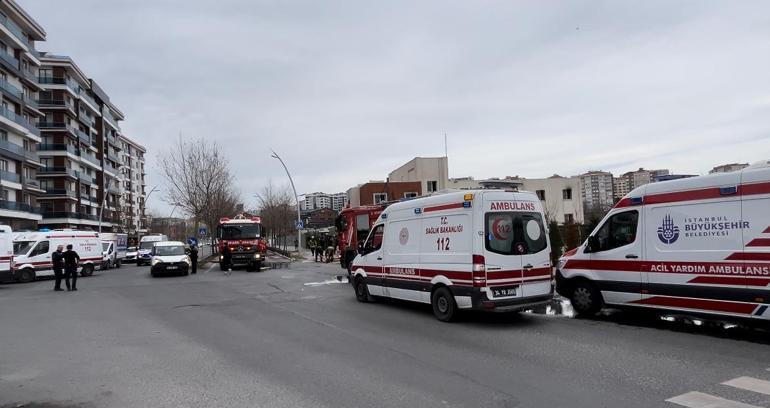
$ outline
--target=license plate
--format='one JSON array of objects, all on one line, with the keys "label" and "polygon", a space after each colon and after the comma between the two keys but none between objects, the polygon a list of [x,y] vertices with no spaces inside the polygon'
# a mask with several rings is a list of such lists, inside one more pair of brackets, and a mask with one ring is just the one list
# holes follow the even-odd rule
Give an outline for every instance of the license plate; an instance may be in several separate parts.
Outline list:
[{"label": "license plate", "polygon": [[518,287],[502,287],[498,288],[492,288],[492,293],[494,297],[505,297],[516,296],[517,290]]},{"label": "license plate", "polygon": [[179,268],[176,266],[167,266],[166,269],[171,270],[175,270]]}]

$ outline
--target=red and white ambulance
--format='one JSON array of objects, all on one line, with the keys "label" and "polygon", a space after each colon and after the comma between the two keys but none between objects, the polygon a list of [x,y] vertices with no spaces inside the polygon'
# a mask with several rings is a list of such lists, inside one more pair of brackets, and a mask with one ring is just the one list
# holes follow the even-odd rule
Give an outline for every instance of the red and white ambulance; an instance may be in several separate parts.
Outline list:
[{"label": "red and white ambulance", "polygon": [[379,296],[432,304],[435,316],[442,321],[452,321],[459,308],[492,311],[513,311],[531,308],[549,302],[553,296],[553,278],[549,255],[550,247],[540,200],[533,193],[501,190],[475,190],[439,194],[392,204],[379,216],[364,244],[360,254],[351,262],[352,278],[357,300],[365,302]]},{"label": "red and white ambulance", "polygon": [[741,171],[649,184],[633,190],[611,210],[583,245],[565,254],[557,267],[557,292],[570,299],[577,313],[593,314],[605,305],[656,308],[696,314],[700,313],[763,319],[770,318],[770,211],[770,161],[755,164]]}]

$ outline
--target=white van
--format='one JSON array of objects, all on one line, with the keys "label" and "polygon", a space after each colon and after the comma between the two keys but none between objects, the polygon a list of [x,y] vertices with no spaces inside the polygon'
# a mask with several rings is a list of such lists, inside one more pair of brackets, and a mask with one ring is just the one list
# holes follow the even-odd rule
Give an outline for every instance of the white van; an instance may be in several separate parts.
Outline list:
[{"label": "white van", "polygon": [[459,308],[492,311],[515,311],[529,308],[549,302],[554,294],[549,242],[540,200],[533,193],[501,190],[476,190],[446,193],[392,204],[380,215],[352,265],[352,281],[358,301],[370,301],[374,295],[431,304],[438,320],[451,321]]},{"label": "white van", "polygon": [[0,283],[6,282],[10,282],[14,280],[12,267],[13,259],[13,238],[15,234],[10,226],[4,225],[0,225]]},{"label": "white van", "polygon": [[18,234],[14,241],[14,279],[20,282],[29,282],[43,276],[53,276],[52,253],[56,251],[58,245],[66,246],[71,244],[80,257],[81,276],[88,276],[92,275],[95,267],[102,262],[102,244],[98,233],[72,230],[55,230],[48,232],[35,232]]},{"label": "white van", "polygon": [[175,241],[154,242],[151,261],[151,276],[156,277],[162,274],[188,275],[191,264],[191,260],[186,251],[186,247],[183,242]]},{"label": "white van", "polygon": [[700,177],[649,184],[633,190],[611,210],[583,245],[565,254],[558,264],[557,280],[558,292],[571,300],[576,312],[587,314],[595,313],[605,305],[654,308],[686,312],[769,319],[770,285],[770,161],[756,164],[738,172],[713,174]]},{"label": "white van", "polygon": [[159,242],[163,242],[168,241],[168,236],[161,234],[154,234],[141,237],[136,259],[137,266],[146,265],[150,265],[152,256],[152,250],[154,245]]},{"label": "white van", "polygon": [[128,236],[124,233],[100,233],[99,235],[102,242],[103,258],[101,266],[102,269],[109,269],[113,267],[120,268],[127,256],[127,250]]}]

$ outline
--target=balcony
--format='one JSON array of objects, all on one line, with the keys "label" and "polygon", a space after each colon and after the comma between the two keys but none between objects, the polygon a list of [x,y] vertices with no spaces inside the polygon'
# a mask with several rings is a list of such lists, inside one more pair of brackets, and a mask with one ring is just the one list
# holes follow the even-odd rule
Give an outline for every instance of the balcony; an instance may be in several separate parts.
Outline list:
[{"label": "balcony", "polygon": [[82,131],[82,130],[75,128],[73,128],[73,129],[77,135],[81,142],[89,146],[91,145],[91,136],[87,133]]},{"label": "balcony", "polygon": [[73,146],[68,144],[42,144],[38,146],[38,151],[65,151],[74,155],[78,155],[80,151]]},{"label": "balcony", "polygon": [[30,51],[35,51],[32,49],[33,45],[25,35],[24,35],[22,31],[14,22],[9,19],[4,15],[0,14],[0,23],[8,29],[13,35],[30,49]]},{"label": "balcony", "polygon": [[32,124],[27,121],[20,116],[6,108],[0,109],[0,114],[10,120],[20,125],[26,129],[31,133],[37,136],[40,136],[40,130]]},{"label": "balcony", "polygon": [[13,143],[7,140],[0,140],[0,150],[8,153],[21,159],[31,160],[37,162],[39,161],[39,155],[35,152],[29,151],[25,149],[21,146]]},{"label": "balcony", "polygon": [[49,218],[47,219],[64,218],[77,219],[95,221],[99,221],[98,216],[89,214],[78,213],[68,212],[45,212],[42,214],[44,219]]},{"label": "balcony", "polygon": [[74,174],[80,181],[87,184],[91,184],[92,180],[91,176],[83,172],[77,171],[75,171]]},{"label": "balcony", "polygon": [[94,165],[101,167],[101,163],[100,162],[97,158],[90,155],[85,154],[81,154],[81,159],[85,160]]},{"label": "balcony", "polygon": [[67,167],[63,166],[50,166],[46,167],[43,167],[37,171],[40,174],[64,174],[69,173],[69,169]]},{"label": "balcony", "polygon": [[20,69],[20,64],[19,60],[10,54],[5,51],[0,50],[0,60],[1,60],[10,66],[17,72],[21,72]]},{"label": "balcony", "polygon": [[113,194],[120,195],[122,194],[122,192],[121,188],[113,186],[109,186],[107,189],[108,192]]},{"label": "balcony", "polygon": [[[4,80],[0,79],[0,89],[3,93],[19,99],[23,99],[24,97],[22,91],[13,85],[8,82]],[[3,16],[0,14],[0,18]]]},{"label": "balcony", "polygon": [[24,102],[29,106],[36,110],[39,109],[39,105],[37,101],[26,95],[24,95],[23,98]]},{"label": "balcony", "polygon": [[66,107],[74,110],[72,103],[62,99],[39,99],[38,104],[42,107]]},{"label": "balcony", "polygon": [[0,209],[25,212],[37,214],[40,214],[40,209],[36,207],[32,207],[31,205],[23,203],[3,200],[0,200]]},{"label": "balcony", "polygon": [[[113,128],[117,130],[118,126],[117,122],[112,116],[109,112],[105,112],[102,117],[104,118],[106,122],[110,124]],[[115,139],[113,136],[113,140]],[[113,144],[115,143],[114,141]]]},{"label": "balcony", "polygon": [[67,189],[48,189],[44,192],[46,196],[64,196],[68,197],[75,198],[77,197],[77,193],[74,191]]},{"label": "balcony", "polygon": [[11,182],[15,183],[19,183],[21,182],[21,178],[19,174],[6,171],[0,171],[0,179]]},{"label": "balcony", "polygon": [[86,92],[81,92],[80,95],[81,99],[85,101],[89,104],[90,104],[92,108],[96,109],[97,111],[99,110],[99,106],[93,98],[89,96]]},{"label": "balcony", "polygon": [[40,185],[39,181],[38,181],[33,178],[27,178],[23,180],[23,184],[27,186],[31,187],[35,189],[40,190]]},{"label": "balcony", "polygon": [[80,92],[80,88],[78,84],[73,81],[66,78],[60,77],[55,77],[43,76],[38,78],[38,82],[41,84],[58,85],[66,85],[74,94],[78,95]]}]

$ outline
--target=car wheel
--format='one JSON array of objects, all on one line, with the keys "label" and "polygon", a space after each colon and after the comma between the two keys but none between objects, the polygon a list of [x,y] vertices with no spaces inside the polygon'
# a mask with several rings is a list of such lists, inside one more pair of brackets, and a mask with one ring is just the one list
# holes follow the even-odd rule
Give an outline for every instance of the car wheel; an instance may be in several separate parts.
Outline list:
[{"label": "car wheel", "polygon": [[151,269],[150,273],[151,277],[155,278],[156,276],[157,278],[157,274],[153,271]]},{"label": "car wheel", "polygon": [[582,315],[587,316],[594,315],[600,311],[603,305],[603,300],[600,292],[594,284],[587,280],[581,280],[574,283],[574,285],[570,299],[572,306],[578,315]]},{"label": "car wheel", "polygon": [[35,272],[33,269],[29,268],[24,268],[26,269],[21,270],[17,278],[18,282],[25,283],[31,282],[35,280],[36,276]]},{"label": "car wheel", "polygon": [[116,268],[121,268],[122,264],[122,263],[119,259],[116,263]]},{"label": "car wheel", "polygon": [[440,287],[432,293],[431,299],[431,303],[435,317],[439,320],[445,322],[449,322],[455,319],[457,312],[457,306],[451,291],[446,287]]},{"label": "car wheel", "polygon": [[357,277],[355,281],[355,285],[354,286],[356,297],[358,301],[364,303],[371,302],[372,298],[368,291],[368,288],[363,277]]},{"label": "car wheel", "polygon": [[84,277],[93,275],[94,269],[93,265],[84,265],[81,270],[80,275]]}]

